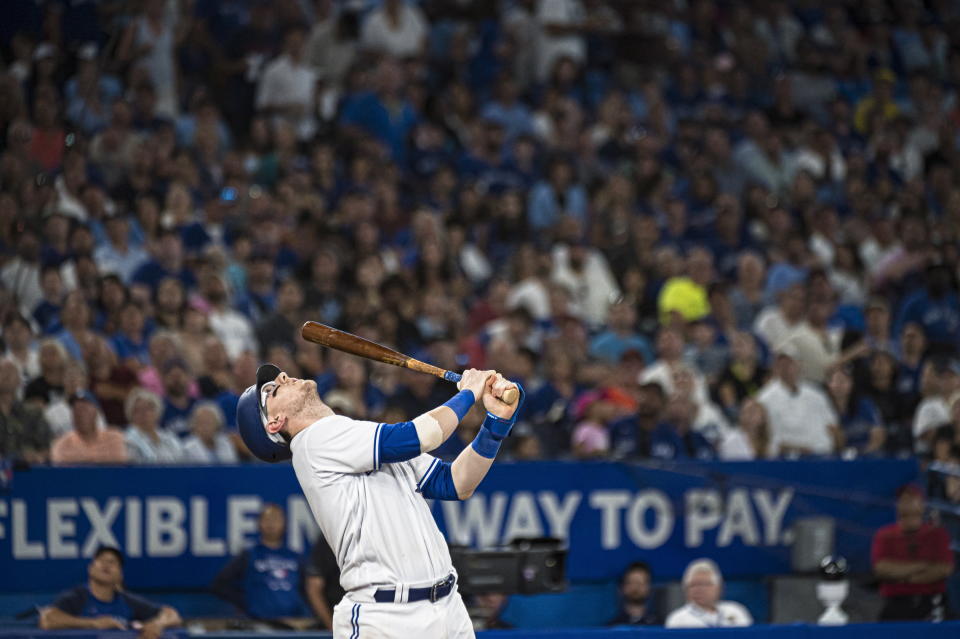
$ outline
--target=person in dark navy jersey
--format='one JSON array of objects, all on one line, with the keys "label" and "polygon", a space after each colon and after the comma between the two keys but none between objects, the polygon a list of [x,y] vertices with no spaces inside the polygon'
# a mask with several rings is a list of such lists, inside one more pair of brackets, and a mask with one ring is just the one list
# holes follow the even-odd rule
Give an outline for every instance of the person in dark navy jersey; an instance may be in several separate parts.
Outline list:
[{"label": "person in dark navy jersey", "polygon": [[101,546],[96,552],[88,568],[88,582],[64,593],[50,606],[41,611],[40,627],[45,630],[80,629],[128,629],[139,630],[140,639],[157,639],[165,629],[181,625],[182,621],[176,610],[171,607],[158,605],[125,591],[123,587],[123,572],[124,556],[117,548]]},{"label": "person in dark navy jersey", "polygon": [[285,546],[285,514],[278,504],[266,504],[261,511],[259,521],[259,540],[256,545],[244,551],[229,562],[212,581],[211,590],[219,597],[234,604],[251,618],[262,620],[278,620],[304,618],[313,616],[301,595],[301,570],[304,558]]}]

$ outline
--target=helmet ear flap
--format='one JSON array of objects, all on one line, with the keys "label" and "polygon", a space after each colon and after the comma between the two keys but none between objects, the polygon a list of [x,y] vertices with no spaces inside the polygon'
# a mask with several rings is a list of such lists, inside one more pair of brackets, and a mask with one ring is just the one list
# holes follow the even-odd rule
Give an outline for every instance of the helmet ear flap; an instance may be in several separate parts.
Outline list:
[{"label": "helmet ear flap", "polygon": [[292,455],[292,451],[279,433],[273,434],[268,432],[266,428],[265,416],[261,406],[261,387],[268,382],[273,381],[280,373],[279,368],[271,364],[264,364],[257,370],[257,383],[249,387],[242,393],[237,406],[237,422],[241,437],[245,444],[255,456],[263,461],[274,463],[290,459]]}]

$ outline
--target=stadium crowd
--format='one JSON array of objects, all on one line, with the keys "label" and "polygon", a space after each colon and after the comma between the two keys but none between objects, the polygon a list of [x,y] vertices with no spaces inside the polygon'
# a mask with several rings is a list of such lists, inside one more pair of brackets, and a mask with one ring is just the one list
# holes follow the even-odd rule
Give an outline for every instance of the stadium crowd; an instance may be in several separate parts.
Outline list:
[{"label": "stadium crowd", "polygon": [[[343,328],[450,369],[493,368],[525,385],[528,400],[509,452],[514,458],[741,459],[813,455],[919,455],[945,465],[960,463],[960,152],[960,8],[951,1],[524,0],[504,1],[163,0],[82,2],[7,0],[0,30],[0,304],[4,358],[0,364],[0,455],[27,463],[232,463],[250,458],[233,432],[235,404],[263,359],[316,383],[333,409],[377,421],[401,421],[443,402],[453,389],[434,378],[331,353],[298,338],[299,325],[308,318]],[[452,457],[473,434],[462,432],[437,453]]]}]

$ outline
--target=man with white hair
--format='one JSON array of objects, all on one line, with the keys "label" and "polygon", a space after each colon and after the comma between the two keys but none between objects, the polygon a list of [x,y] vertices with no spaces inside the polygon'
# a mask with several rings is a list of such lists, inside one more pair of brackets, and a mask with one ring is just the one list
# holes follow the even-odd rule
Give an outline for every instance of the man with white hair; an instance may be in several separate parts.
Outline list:
[{"label": "man with white hair", "polygon": [[753,622],[752,616],[744,606],[736,602],[720,600],[723,584],[722,576],[715,562],[708,559],[697,559],[689,564],[684,573],[682,583],[687,601],[685,605],[673,611],[667,618],[665,624],[666,628],[749,627]]}]

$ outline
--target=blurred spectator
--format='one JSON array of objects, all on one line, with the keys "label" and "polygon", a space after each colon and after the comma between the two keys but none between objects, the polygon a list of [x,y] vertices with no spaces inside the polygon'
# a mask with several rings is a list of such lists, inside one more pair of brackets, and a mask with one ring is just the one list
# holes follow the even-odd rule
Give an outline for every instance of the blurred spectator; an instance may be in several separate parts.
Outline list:
[{"label": "blurred spectator", "polygon": [[126,397],[125,410],[129,424],[125,436],[130,462],[134,464],[174,464],[185,461],[183,448],[179,439],[173,432],[160,429],[159,422],[163,406],[162,400],[155,394],[143,389],[135,389]]},{"label": "blurred spectator", "polygon": [[157,94],[157,113],[172,120],[180,113],[177,89],[176,49],[187,30],[183,21],[190,18],[178,14],[179,4],[166,2],[162,0],[148,0],[143,4],[142,12],[136,15],[125,31],[118,45],[118,58],[145,72],[144,82],[150,82]]},{"label": "blurred spectator", "polygon": [[615,459],[624,458],[650,458],[654,432],[657,430],[666,405],[666,397],[662,386],[654,381],[640,384],[637,393],[637,407],[636,414],[616,420],[610,424],[612,454]]},{"label": "blurred spectator", "polygon": [[71,396],[69,400],[72,411],[72,429],[55,440],[51,448],[51,462],[55,465],[102,464],[122,464],[128,462],[128,453],[122,432],[113,428],[99,428],[97,423],[99,407],[93,395],[87,391],[81,391]]},{"label": "blurred spectator", "polygon": [[897,327],[912,321],[919,324],[930,342],[956,353],[960,342],[960,297],[958,297],[956,277],[952,274],[947,266],[942,264],[928,267],[925,274],[923,288],[911,294],[902,302],[899,316],[897,320]]},{"label": "blurred spectator", "polygon": [[538,0],[535,16],[539,27],[539,39],[537,43],[537,66],[540,81],[546,80],[554,71],[559,61],[566,59],[577,65],[586,59],[586,43],[581,31],[586,16],[583,4],[578,0]]},{"label": "blurred spectator", "polygon": [[661,625],[662,621],[656,610],[654,601],[652,597],[652,574],[649,565],[642,561],[637,561],[628,565],[620,577],[619,589],[620,601],[620,610],[614,618],[607,622],[607,626],[632,625]]},{"label": "blurred spectator", "polygon": [[417,5],[401,0],[384,0],[381,6],[369,13],[363,21],[360,34],[361,43],[364,48],[399,58],[417,57],[424,53],[429,25],[425,16]]},{"label": "blurred spectator", "polygon": [[241,352],[248,350],[258,353],[258,346],[252,324],[245,316],[230,306],[225,280],[219,275],[210,273],[202,283],[202,294],[210,306],[208,313],[208,320],[210,328],[220,339],[226,348],[229,357],[234,360]]},{"label": "blurred spectator", "polygon": [[664,418],[651,435],[650,457],[669,460],[680,459],[688,459],[709,460],[715,458],[716,454],[713,446],[707,438],[695,429],[695,420],[697,412],[697,406],[687,393],[677,393],[668,400],[664,414]]},{"label": "blurred spectator", "polygon": [[236,556],[217,574],[210,587],[214,594],[231,603],[253,619],[278,620],[284,618],[301,618],[310,615],[309,609],[300,596],[301,558],[285,545],[286,524],[284,511],[277,504],[265,504],[261,511],[258,524],[259,540],[255,545]]},{"label": "blurred spectator", "polygon": [[340,585],[340,570],[332,550],[322,534],[318,534],[304,568],[305,579],[304,588],[306,599],[322,627],[332,630],[332,611],[346,593]]},{"label": "blurred spectator", "polygon": [[746,608],[737,602],[719,600],[724,586],[722,577],[716,564],[711,559],[699,559],[690,563],[684,571],[682,582],[687,601],[685,605],[670,613],[665,620],[665,628],[743,627],[752,625],[754,620]]},{"label": "blurred spectator", "polygon": [[546,179],[536,183],[530,191],[528,206],[528,222],[534,231],[545,231],[556,225],[565,215],[569,215],[583,225],[587,220],[588,197],[583,185],[575,181],[574,166],[568,158],[558,156],[551,159],[546,168]]},{"label": "blurred spectator", "polygon": [[[656,344],[658,359],[644,369],[640,377],[640,383],[656,382],[668,395],[675,393],[674,374],[676,369],[686,364],[682,361],[684,342],[683,333],[679,329],[664,326],[657,333]],[[691,399],[697,402],[705,401],[707,397],[707,387],[705,379],[701,373],[693,371],[693,393]]]},{"label": "blurred spectator", "polygon": [[960,389],[960,362],[951,358],[939,356],[924,364],[922,376],[923,399],[917,408],[913,421],[913,436],[917,453],[926,454],[930,452],[930,443],[936,428],[950,421],[950,413],[947,401],[953,393]]},{"label": "blurred spectator", "polygon": [[171,432],[179,437],[184,437],[189,432],[188,423],[188,418],[195,402],[191,387],[193,383],[188,365],[183,359],[175,358],[165,361],[162,369],[163,391],[163,407],[161,419],[161,425],[164,430]]},{"label": "blurred spectator", "polygon": [[878,530],[873,539],[871,555],[874,573],[881,582],[880,593],[885,600],[880,615],[881,621],[904,621],[911,620],[940,621],[944,619],[944,606],[945,580],[953,572],[954,564],[948,533],[944,528],[924,522],[925,501],[919,486],[907,485],[898,491],[896,507],[897,521]]},{"label": "blurred spectator", "polygon": [[25,405],[18,397],[18,392],[21,387],[20,374],[16,364],[9,358],[3,357],[0,361],[0,458],[21,460],[30,464],[45,463],[49,458],[49,450],[52,438],[50,428],[40,411],[36,408]]},{"label": "blurred spectator", "polygon": [[644,362],[653,362],[653,353],[648,340],[635,330],[637,320],[635,308],[624,300],[619,300],[610,307],[607,322],[608,329],[597,335],[591,340],[589,353],[591,357],[598,358],[612,364],[619,362],[624,353],[631,350],[639,352]]},{"label": "blurred spectator", "polygon": [[276,121],[285,121],[295,129],[298,140],[306,140],[312,137],[316,130],[315,103],[317,78],[315,70],[307,64],[305,47],[306,33],[302,26],[296,25],[288,28],[284,36],[283,53],[265,67],[257,86],[256,105],[260,112]]},{"label": "blurred spectator", "polygon": [[776,348],[783,344],[802,323],[807,311],[807,299],[806,290],[803,284],[798,283],[786,287],[777,294],[778,301],[776,305],[766,307],[757,317],[753,326],[753,330],[766,344],[770,348]]},{"label": "blurred spectator", "polygon": [[225,420],[220,406],[213,402],[203,401],[194,405],[189,420],[191,434],[183,442],[183,462],[206,465],[223,464],[232,464],[238,461],[237,453],[228,435],[223,432]]},{"label": "blurred spectator", "polygon": [[830,455],[838,450],[842,435],[839,419],[826,394],[800,377],[799,365],[796,359],[796,346],[788,343],[777,351],[773,370],[774,376],[760,391],[757,398],[766,410],[770,428],[769,453],[771,457],[799,455]]},{"label": "blurred spectator", "polygon": [[88,566],[88,582],[62,594],[49,606],[41,610],[39,625],[44,630],[88,629],[99,630],[139,630],[138,636],[142,639],[158,639],[167,628],[180,626],[183,622],[176,610],[169,606],[160,606],[126,591],[123,582],[124,555],[118,549],[101,545],[95,552]]},{"label": "blurred spectator", "polygon": [[868,134],[880,126],[896,117],[900,111],[892,96],[897,77],[890,69],[884,68],[876,72],[873,79],[873,92],[857,103],[854,120],[857,131],[862,134]]},{"label": "blurred spectator", "polygon": [[725,461],[736,461],[760,459],[767,458],[769,449],[770,429],[765,408],[760,402],[753,398],[747,398],[739,409],[738,419],[735,427],[728,430],[724,435],[718,446],[718,456]]},{"label": "blurred spectator", "polygon": [[4,356],[16,365],[21,382],[26,383],[40,374],[39,354],[36,348],[35,337],[29,321],[22,315],[16,312],[10,312],[5,317],[3,327],[3,343],[6,349]]},{"label": "blurred spectator", "polygon": [[474,601],[481,611],[482,617],[482,626],[484,630],[513,629],[513,625],[503,620],[501,617],[509,602],[509,598],[507,594],[497,592],[479,594],[475,596]]},{"label": "blurred spectator", "polygon": [[[691,249],[686,258],[685,275],[668,279],[662,286],[658,302],[661,324],[672,325],[678,321],[692,322],[703,318],[709,314],[711,310],[707,296],[707,287],[713,279],[713,257],[706,249]],[[674,315],[679,314],[679,321]]]},{"label": "blurred spectator", "polygon": [[886,439],[886,430],[879,412],[871,400],[862,396],[855,390],[853,377],[850,371],[844,368],[837,368],[828,374],[826,385],[835,411],[839,417],[845,443],[844,453],[858,456],[879,454],[883,452]]},{"label": "blurred spectator", "polygon": [[755,395],[767,380],[767,369],[761,364],[756,341],[749,332],[735,332],[731,338],[730,361],[720,374],[715,386],[713,396],[727,414],[735,414],[743,401]]}]

